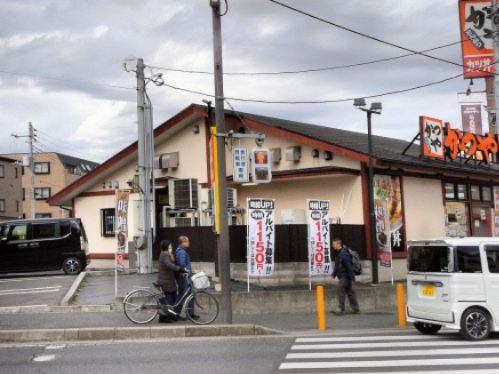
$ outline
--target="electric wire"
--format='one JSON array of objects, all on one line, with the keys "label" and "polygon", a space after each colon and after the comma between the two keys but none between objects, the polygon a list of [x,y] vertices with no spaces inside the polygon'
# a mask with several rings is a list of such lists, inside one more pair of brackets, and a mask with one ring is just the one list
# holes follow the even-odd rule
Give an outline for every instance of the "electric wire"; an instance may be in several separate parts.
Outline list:
[{"label": "electric wire", "polygon": [[[267,0],[275,4],[311,18],[315,20],[343,30],[368,39],[393,47],[399,49],[429,58],[438,61],[456,66],[465,68],[465,66],[457,62],[452,61],[442,58],[434,56],[408,48],[398,44],[384,40],[379,38],[337,23],[318,16],[312,14],[276,0]],[[485,70],[479,69],[474,70],[483,72],[490,73]]]}]

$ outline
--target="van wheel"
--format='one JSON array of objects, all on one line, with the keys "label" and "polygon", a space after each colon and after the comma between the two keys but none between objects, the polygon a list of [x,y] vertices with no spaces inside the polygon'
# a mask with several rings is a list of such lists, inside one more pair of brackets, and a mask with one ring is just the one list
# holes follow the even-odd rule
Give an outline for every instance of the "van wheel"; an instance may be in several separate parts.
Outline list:
[{"label": "van wheel", "polygon": [[489,336],[491,328],[491,323],[490,318],[487,312],[482,309],[478,308],[471,308],[465,311],[461,319],[461,336],[465,339],[475,341],[486,339]]},{"label": "van wheel", "polygon": [[415,322],[414,325],[417,330],[422,333],[428,335],[432,335],[436,334],[440,330],[442,326],[440,325],[433,324],[420,322]]},{"label": "van wheel", "polygon": [[76,275],[80,273],[82,269],[82,261],[75,257],[68,257],[63,261],[62,268],[65,273],[69,275]]}]

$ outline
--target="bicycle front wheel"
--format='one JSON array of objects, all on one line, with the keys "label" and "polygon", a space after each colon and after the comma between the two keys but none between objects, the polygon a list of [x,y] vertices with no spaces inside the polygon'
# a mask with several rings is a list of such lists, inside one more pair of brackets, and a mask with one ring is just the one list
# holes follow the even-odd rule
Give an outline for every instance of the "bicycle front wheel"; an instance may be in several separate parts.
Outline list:
[{"label": "bicycle front wheel", "polygon": [[133,291],[126,296],[123,302],[124,312],[127,318],[132,322],[136,324],[146,324],[151,322],[157,316],[160,305],[158,300],[154,293],[144,289],[139,289],[134,291]]},{"label": "bicycle front wheel", "polygon": [[187,312],[187,316],[194,324],[203,325],[209,324],[213,322],[218,317],[219,311],[219,306],[218,302],[214,296],[204,291],[199,291],[192,295],[186,300],[187,306],[186,310]]}]

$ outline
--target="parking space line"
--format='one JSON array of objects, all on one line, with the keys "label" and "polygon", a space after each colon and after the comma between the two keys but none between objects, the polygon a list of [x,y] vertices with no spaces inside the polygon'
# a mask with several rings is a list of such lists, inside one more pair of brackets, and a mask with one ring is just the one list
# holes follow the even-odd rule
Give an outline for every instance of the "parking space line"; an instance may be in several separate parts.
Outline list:
[{"label": "parking space line", "polygon": [[56,285],[54,286],[38,287],[34,288],[30,288],[14,289],[10,289],[0,290],[0,293],[8,292],[21,291],[41,290],[50,289],[59,289],[63,286],[59,285]]},{"label": "parking space line", "polygon": [[0,279],[0,283],[20,282],[27,281],[31,281],[48,280],[61,279],[65,278],[66,279],[70,279],[70,277],[66,276],[55,276],[53,277],[45,277],[25,278],[20,278],[4,279]]}]

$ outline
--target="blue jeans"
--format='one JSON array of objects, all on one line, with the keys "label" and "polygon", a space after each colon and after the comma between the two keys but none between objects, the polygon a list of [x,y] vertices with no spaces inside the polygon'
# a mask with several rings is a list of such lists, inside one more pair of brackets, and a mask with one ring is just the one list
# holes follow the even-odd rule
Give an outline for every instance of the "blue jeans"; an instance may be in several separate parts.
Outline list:
[{"label": "blue jeans", "polygon": [[177,293],[175,292],[165,292],[164,295],[165,300],[166,304],[170,306],[174,306],[177,298]]},{"label": "blue jeans", "polygon": [[[187,276],[182,274],[177,278],[178,288],[178,296],[177,303],[184,295],[184,294],[188,287],[188,282],[186,277]],[[194,300],[192,300],[188,305],[187,307],[187,311],[190,315],[194,313]]]}]

